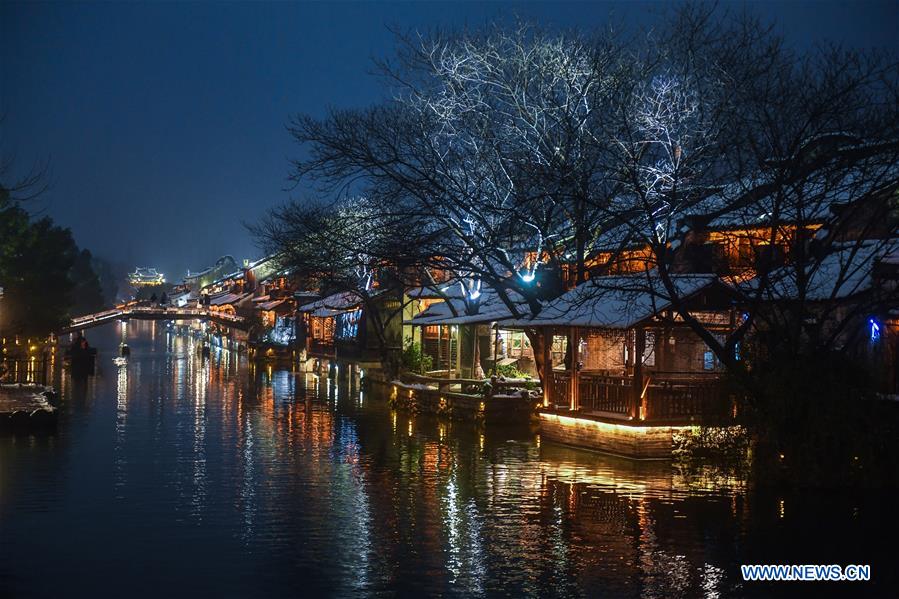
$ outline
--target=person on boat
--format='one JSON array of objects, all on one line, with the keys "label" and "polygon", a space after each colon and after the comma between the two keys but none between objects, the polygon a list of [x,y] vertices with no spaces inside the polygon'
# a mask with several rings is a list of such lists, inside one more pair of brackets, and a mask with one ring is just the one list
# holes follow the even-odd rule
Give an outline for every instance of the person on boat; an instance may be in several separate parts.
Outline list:
[{"label": "person on boat", "polygon": [[73,357],[80,354],[84,353],[89,347],[88,343],[86,339],[80,332],[75,339],[70,347],[69,353]]},{"label": "person on boat", "polygon": [[69,351],[71,359],[72,375],[77,378],[89,376],[94,374],[94,355],[95,351],[90,346],[86,338],[80,333],[73,343]]}]

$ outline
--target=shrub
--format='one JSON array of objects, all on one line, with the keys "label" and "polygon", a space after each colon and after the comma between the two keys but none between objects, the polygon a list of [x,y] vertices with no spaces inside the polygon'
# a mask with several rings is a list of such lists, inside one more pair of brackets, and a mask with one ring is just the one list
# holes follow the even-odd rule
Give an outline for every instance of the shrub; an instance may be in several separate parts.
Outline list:
[{"label": "shrub", "polygon": [[433,366],[433,360],[431,356],[424,353],[420,344],[407,339],[402,354],[402,365],[404,369],[408,371],[421,373],[431,370]]}]

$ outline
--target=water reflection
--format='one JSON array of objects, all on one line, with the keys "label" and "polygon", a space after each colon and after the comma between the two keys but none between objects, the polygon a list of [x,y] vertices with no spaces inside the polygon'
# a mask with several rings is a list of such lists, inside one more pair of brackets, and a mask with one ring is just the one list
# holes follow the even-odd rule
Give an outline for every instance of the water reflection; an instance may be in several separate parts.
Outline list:
[{"label": "water reflection", "polygon": [[[91,335],[101,350],[102,369],[91,382],[63,386],[66,399],[58,446],[34,451],[15,441],[0,439],[0,582],[8,588],[44,595],[80,594],[149,579],[134,594],[259,596],[310,593],[337,595],[385,592],[472,595],[726,596],[749,591],[736,578],[738,564],[787,535],[780,527],[795,514],[776,498],[751,511],[747,488],[739,477],[719,469],[680,470],[664,463],[638,463],[586,453],[543,442],[531,427],[488,428],[390,411],[382,400],[362,392],[351,372],[335,380],[247,362],[244,356],[217,346],[203,359],[197,340],[165,330],[163,324],[134,322]],[[53,543],[57,576],[41,577],[28,566]],[[132,347],[131,358],[116,365],[111,358],[122,338]],[[105,564],[102,580],[78,576],[100,561]],[[31,508],[45,505],[38,517]]]},{"label": "water reflection", "polygon": [[[125,449],[125,443],[128,408],[128,369],[127,360],[119,357],[117,367],[116,386],[116,398],[115,445],[114,449],[115,463],[116,488],[120,491],[124,488],[126,482],[127,468],[127,455]],[[116,499],[124,499],[123,495],[117,494]]]}]

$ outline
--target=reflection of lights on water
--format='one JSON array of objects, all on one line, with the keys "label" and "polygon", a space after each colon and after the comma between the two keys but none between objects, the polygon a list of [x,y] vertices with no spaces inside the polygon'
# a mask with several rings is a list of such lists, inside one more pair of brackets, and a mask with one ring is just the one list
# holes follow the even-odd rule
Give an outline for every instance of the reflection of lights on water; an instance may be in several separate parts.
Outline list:
[{"label": "reflection of lights on water", "polygon": [[485,440],[484,434],[479,434],[479,447],[482,452],[484,450]]},{"label": "reflection of lights on water", "polygon": [[460,525],[456,479],[456,473],[453,471],[447,484],[446,490],[445,501],[444,499],[446,514],[445,520],[448,530],[448,542],[450,549],[450,562],[448,566],[453,575],[450,583],[455,583],[459,576],[461,571],[461,558],[462,545],[459,541],[460,533],[459,529]]},{"label": "reflection of lights on water", "polygon": [[725,571],[721,568],[715,566],[706,562],[702,567],[701,584],[705,597],[712,599],[721,597],[721,586],[725,578]]},{"label": "reflection of lights on water", "polygon": [[[128,364],[126,360],[121,360],[117,365],[116,390],[116,412],[114,458],[116,479],[115,486],[119,488],[124,487],[125,483],[126,462],[124,448],[128,403]],[[123,499],[124,495],[117,495],[117,499]]]},{"label": "reflection of lights on water", "polygon": [[779,516],[781,519],[785,517],[785,503],[784,499],[780,499],[779,502]]},{"label": "reflection of lights on water", "polygon": [[394,409],[391,413],[392,429],[393,433],[395,434],[397,430],[397,413]]},{"label": "reflection of lights on water", "polygon": [[204,504],[206,493],[206,461],[205,450],[206,428],[206,402],[209,383],[212,371],[209,362],[201,361],[199,369],[195,371],[194,392],[194,429],[193,460],[193,493],[191,499],[195,516],[199,516]]},{"label": "reflection of lights on water", "polygon": [[411,418],[410,417],[408,424],[408,436],[412,437],[411,436],[413,435],[413,422]]}]

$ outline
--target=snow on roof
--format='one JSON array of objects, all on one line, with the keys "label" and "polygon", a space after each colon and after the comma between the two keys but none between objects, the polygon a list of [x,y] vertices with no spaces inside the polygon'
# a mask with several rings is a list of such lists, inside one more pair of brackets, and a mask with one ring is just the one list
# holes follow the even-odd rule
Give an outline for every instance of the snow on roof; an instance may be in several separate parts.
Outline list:
[{"label": "snow on roof", "polygon": [[314,317],[324,318],[328,317],[332,317],[345,312],[345,310],[334,310],[326,308],[318,308],[313,310],[310,315]]},{"label": "snow on roof", "polygon": [[[508,307],[500,298],[493,289],[485,288],[480,296],[476,313],[469,315],[463,298],[450,298],[449,303],[445,301],[433,304],[424,311],[406,323],[420,326],[437,324],[446,325],[455,325],[484,323],[514,318]],[[508,291],[509,297],[515,304],[521,305],[521,312],[528,312],[523,296],[513,291]],[[457,315],[454,315],[450,306],[455,309]]]},{"label": "snow on roof", "polygon": [[217,306],[234,304],[248,297],[251,294],[244,294],[224,293],[224,294],[211,297],[209,302],[211,306]]},{"label": "snow on roof", "polygon": [[[506,324],[510,326],[530,327],[535,326],[568,326],[627,329],[656,314],[670,306],[672,301],[657,274],[642,273],[633,275],[599,277],[589,280],[547,304],[537,317],[518,319]],[[716,283],[715,275],[670,275],[678,297],[686,298]]]},{"label": "snow on roof", "polygon": [[[766,290],[767,300],[797,300],[802,294],[807,301],[822,301],[847,298],[869,290],[873,283],[873,272],[877,262],[899,250],[899,240],[889,240],[857,244],[854,243],[831,253],[819,260],[815,260],[803,265],[794,263],[769,273],[769,284]],[[752,279],[741,285],[746,290],[753,290],[758,283],[757,279]],[[806,283],[800,284],[800,277]]]},{"label": "snow on roof", "polygon": [[311,312],[322,307],[331,310],[345,311],[357,307],[360,303],[360,298],[355,293],[346,291],[336,293],[310,303],[301,306],[297,311],[304,312]]},{"label": "snow on roof", "polygon": [[[724,187],[698,205],[706,209],[705,216],[711,217],[707,225],[711,229],[732,227],[762,225],[772,221],[774,212],[778,213],[778,221],[783,223],[806,222],[820,222],[832,216],[832,207],[854,201],[895,184],[899,178],[899,165],[891,161],[891,157],[874,153],[846,168],[838,166],[830,168],[826,165],[790,182],[778,182],[773,179],[773,173],[764,173]],[[703,215],[703,211],[693,210],[691,215],[698,216]]]},{"label": "snow on roof", "polygon": [[268,311],[273,310],[283,304],[287,300],[281,299],[269,301],[259,304],[258,306],[261,310]]},{"label": "snow on roof", "polygon": [[261,265],[278,257],[278,255],[271,255],[265,256],[254,261],[247,261],[247,268],[253,269]]}]

